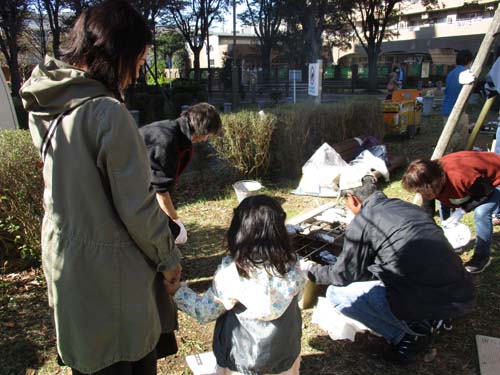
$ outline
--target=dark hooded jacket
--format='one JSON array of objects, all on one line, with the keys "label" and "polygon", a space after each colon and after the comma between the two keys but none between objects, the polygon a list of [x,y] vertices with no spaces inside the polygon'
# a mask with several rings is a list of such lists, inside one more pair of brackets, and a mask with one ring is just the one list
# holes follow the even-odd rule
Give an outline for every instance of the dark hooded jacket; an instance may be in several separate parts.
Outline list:
[{"label": "dark hooded jacket", "polygon": [[389,199],[381,192],[377,191],[364,201],[361,211],[346,228],[343,250],[335,265],[326,267],[316,266],[310,270],[318,284],[329,284],[344,286],[361,279],[367,271],[384,283],[387,291],[387,299],[395,316],[402,320],[411,321],[416,320],[454,318],[471,312],[475,304],[475,292],[472,276],[465,270],[460,259],[454,252],[440,227],[418,206],[398,199]]}]

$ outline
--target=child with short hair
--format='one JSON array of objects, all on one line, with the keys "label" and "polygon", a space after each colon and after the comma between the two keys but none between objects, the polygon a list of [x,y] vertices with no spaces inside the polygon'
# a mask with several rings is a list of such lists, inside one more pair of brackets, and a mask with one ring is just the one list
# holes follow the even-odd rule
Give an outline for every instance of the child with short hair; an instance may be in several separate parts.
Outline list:
[{"label": "child with short hair", "polygon": [[285,225],[286,214],[276,200],[266,195],[258,195],[245,198],[236,209],[226,236],[227,245],[230,256],[224,257],[214,276],[213,284],[203,295],[199,295],[185,285],[178,282],[165,284],[168,292],[173,295],[179,309],[202,323],[217,320],[213,338],[213,349],[218,365],[217,375],[253,374],[299,375],[302,320],[298,302],[302,294],[307,277],[300,269],[297,257],[291,246]]}]

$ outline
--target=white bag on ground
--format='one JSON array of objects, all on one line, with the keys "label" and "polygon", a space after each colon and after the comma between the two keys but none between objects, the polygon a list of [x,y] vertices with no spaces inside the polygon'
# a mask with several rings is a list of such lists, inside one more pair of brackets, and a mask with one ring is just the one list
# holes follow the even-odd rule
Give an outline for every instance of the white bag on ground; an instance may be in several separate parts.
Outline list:
[{"label": "white bag on ground", "polygon": [[312,323],[316,324],[321,328],[327,332],[332,340],[340,340],[347,339],[354,342],[356,333],[359,332],[370,332],[376,334],[363,324],[344,315],[337,311],[327,299],[319,296],[317,305],[312,316]]},{"label": "white bag on ground", "polygon": [[443,224],[442,227],[445,236],[449,242],[455,250],[459,249],[465,246],[469,243],[471,238],[471,234],[470,230],[468,226],[459,222],[452,222],[447,224]]},{"label": "white bag on ground", "polygon": [[352,161],[348,164],[357,169],[357,170],[361,172],[366,172],[368,175],[371,172],[376,171],[380,172],[386,181],[389,181],[389,172],[384,160],[375,156],[370,152],[370,151],[366,150],[362,152]]},{"label": "white bag on ground", "polygon": [[300,195],[310,195],[326,197],[336,197],[338,194],[338,181],[342,168],[348,165],[336,151],[325,142],[302,167],[302,177],[298,187],[292,193]]}]

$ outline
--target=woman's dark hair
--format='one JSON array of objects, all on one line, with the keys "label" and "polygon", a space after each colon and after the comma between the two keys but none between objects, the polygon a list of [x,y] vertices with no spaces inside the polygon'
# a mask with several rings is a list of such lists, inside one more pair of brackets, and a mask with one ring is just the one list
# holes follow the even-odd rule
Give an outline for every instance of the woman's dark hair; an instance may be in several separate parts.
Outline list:
[{"label": "woman's dark hair", "polygon": [[184,117],[188,119],[191,133],[191,135],[198,136],[203,136],[209,134],[217,134],[222,126],[221,119],[215,107],[207,103],[199,103],[190,107],[181,113],[181,117]]},{"label": "woman's dark hair", "polygon": [[241,276],[248,278],[251,270],[259,266],[263,267],[271,275],[285,275],[288,271],[290,264],[296,262],[296,254],[292,249],[285,225],[286,215],[279,203],[274,198],[264,195],[246,197],[234,211],[234,215],[229,229],[226,235],[226,239],[229,251]]},{"label": "woman's dark hair", "polygon": [[107,0],[88,9],[79,16],[72,28],[67,43],[62,50],[62,59],[69,64],[84,68],[90,77],[101,82],[113,93],[115,97],[121,99],[123,90],[127,84],[135,83],[136,67],[139,59],[146,49],[147,45],[152,44],[152,35],[143,18],[126,0]]},{"label": "woman's dark hair", "polygon": [[473,55],[471,51],[466,49],[463,49],[458,52],[456,56],[456,65],[460,65],[465,66],[467,65],[473,61]]},{"label": "woman's dark hair", "polygon": [[423,159],[418,159],[411,162],[402,178],[402,185],[404,189],[410,192],[420,193],[425,198],[429,199],[435,197],[443,188],[445,181],[445,174],[439,162],[435,160]]}]

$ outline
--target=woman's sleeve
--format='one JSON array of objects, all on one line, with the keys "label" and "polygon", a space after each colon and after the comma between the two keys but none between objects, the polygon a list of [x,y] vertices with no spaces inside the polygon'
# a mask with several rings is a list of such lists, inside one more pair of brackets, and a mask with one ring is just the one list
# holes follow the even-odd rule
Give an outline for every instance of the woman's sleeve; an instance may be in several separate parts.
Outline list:
[{"label": "woman's sleeve", "polygon": [[103,127],[106,131],[99,135],[98,143],[99,147],[97,158],[98,167],[109,182],[113,203],[118,215],[122,221],[131,237],[148,258],[154,263],[158,272],[168,271],[173,268],[179,263],[181,255],[175,244],[170,231],[167,217],[161,210],[156,200],[155,193],[150,189],[151,175],[149,160],[143,140],[132,117],[123,105],[113,101],[107,105],[100,118]]}]

